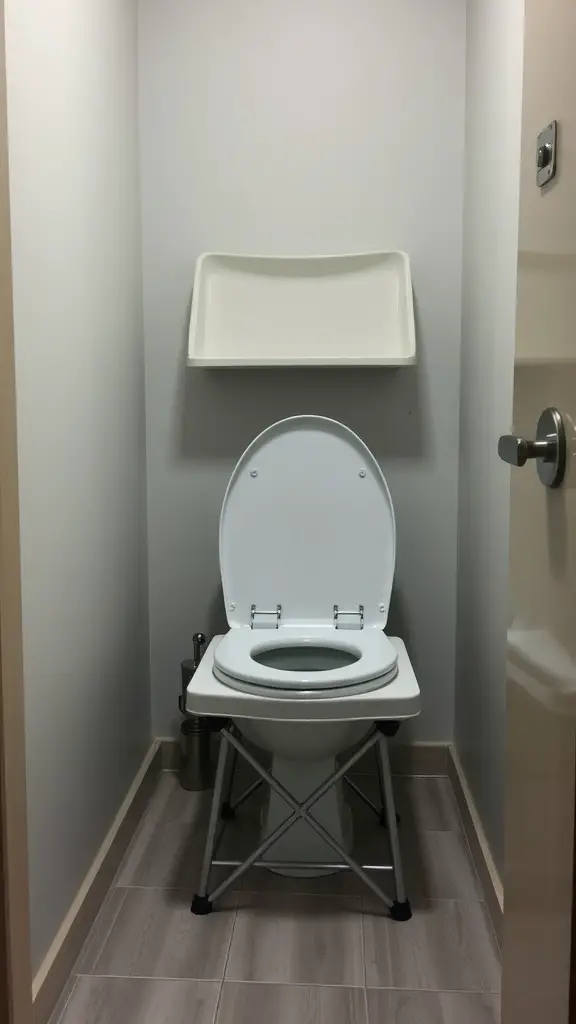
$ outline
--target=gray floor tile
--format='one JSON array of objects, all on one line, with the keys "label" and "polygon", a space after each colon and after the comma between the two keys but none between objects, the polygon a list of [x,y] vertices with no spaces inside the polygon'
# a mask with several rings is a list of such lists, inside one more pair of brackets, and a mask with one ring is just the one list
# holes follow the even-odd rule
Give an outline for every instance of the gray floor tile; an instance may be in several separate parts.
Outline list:
[{"label": "gray floor tile", "polygon": [[236,910],[236,899],[234,895],[222,899],[212,914],[199,917],[190,913],[190,894],[171,890],[145,889],[117,889],[111,912],[114,916],[112,925],[99,950],[93,949],[94,966],[87,973],[102,975],[218,980],[222,978]]},{"label": "gray floor tile", "polygon": [[442,993],[387,992],[383,990],[368,990],[367,995],[368,1002],[369,1024],[500,1024],[500,997],[495,995]]},{"label": "gray floor tile", "polygon": [[483,900],[482,891],[471,858],[466,840],[462,832],[436,831],[419,831],[403,829],[401,839],[407,887],[412,898],[426,897],[432,899]]},{"label": "gray floor tile", "polygon": [[193,824],[176,822],[163,826],[146,826],[141,831],[131,848],[117,880],[118,886],[162,887],[186,889],[195,889],[199,877],[202,855],[203,833]]},{"label": "gray floor tile", "polygon": [[[155,814],[147,818],[130,848],[117,878],[117,885],[122,886],[165,887],[197,890],[206,836],[209,809],[205,800],[197,802],[197,815],[188,807],[189,820],[184,820],[178,812],[179,805],[186,806],[173,792],[170,801],[174,814],[158,820]],[[260,824],[258,814],[259,806],[255,803],[250,807],[243,808],[237,818],[226,825],[223,839],[218,848],[218,857],[243,860],[259,841]],[[217,869],[212,870],[211,885],[214,886],[230,873],[230,869]]]},{"label": "gray floor tile", "polygon": [[335,874],[313,877],[293,877],[280,875],[265,869],[250,869],[242,879],[242,887],[244,891],[264,893],[289,893],[297,895],[330,895],[361,896],[365,891],[365,887],[359,878],[351,872],[342,872]]},{"label": "gray floor tile", "polygon": [[173,980],[169,981],[140,979],[81,977],[77,983],[59,1024],[213,1024],[220,988],[220,983]]},{"label": "gray floor tile", "polygon": [[77,979],[75,975],[71,975],[69,978],[60,995],[47,1024],[60,1024],[60,1022],[63,1018],[63,1014],[75,986]]},{"label": "gray floor tile", "polygon": [[[401,817],[403,826],[422,830],[445,831],[461,831],[462,825],[450,780],[444,777],[408,776],[395,775],[393,779],[396,808]],[[374,802],[378,803],[378,786],[376,778],[372,776],[353,779]]]},{"label": "gray floor tile", "polygon": [[496,944],[484,905],[478,902],[422,901],[413,908],[414,916],[409,922],[394,922],[372,902],[363,916],[365,956],[366,960],[366,984],[371,987],[442,991],[498,992],[500,984],[500,970]]},{"label": "gray floor tile", "polygon": [[[149,818],[155,817],[162,824],[196,821],[203,815],[207,818],[212,798],[212,789],[196,792],[187,791],[181,788],[178,774],[172,772],[162,772],[159,785],[151,802],[147,814]],[[233,803],[259,776],[250,765],[239,763],[235,772],[232,796]]]},{"label": "gray floor tile", "polygon": [[94,966],[123,903],[124,891],[113,888],[108,893],[105,900],[85,942],[73,969],[73,975],[92,973]]},{"label": "gray floor tile", "polygon": [[286,1024],[367,1024],[364,990],[359,988],[343,988],[272,985],[241,983],[224,983],[216,1024]]},{"label": "gray floor tile", "polygon": [[355,986],[364,984],[360,903],[359,899],[344,897],[290,896],[282,894],[245,894],[241,895],[226,972],[226,980],[255,981],[284,984],[292,983]]},{"label": "gray floor tile", "polygon": [[211,796],[211,791],[193,793],[183,790],[175,773],[162,771],[156,789],[116,877],[115,885],[138,885],[184,887],[194,887],[196,883],[197,866],[208,819]]},{"label": "gray floor tile", "polygon": [[[445,745],[440,744],[439,749],[433,744],[429,747],[417,747],[406,745],[402,742],[392,741],[389,746],[390,757],[392,770],[395,775],[447,776],[447,750]],[[375,753],[373,747],[352,766],[351,775],[367,774],[371,775],[375,773]]]},{"label": "gray floor tile", "polygon": [[[205,831],[194,825],[175,823],[170,825],[143,832],[133,846],[117,879],[117,884],[122,887],[146,887],[175,888],[195,891],[198,886],[204,849]],[[230,869],[213,868],[209,879],[212,888],[229,874]],[[241,848],[219,849],[219,855],[241,859],[246,855]]]},{"label": "gray floor tile", "polygon": [[162,772],[153,797],[147,809],[144,819],[145,823],[165,826],[170,824],[195,822],[208,815],[213,791],[192,792],[184,790],[180,784],[178,774],[171,772]]},{"label": "gray floor tile", "polygon": [[[201,918],[189,914],[190,890],[195,890],[211,795],[182,791],[177,776],[164,772],[119,874],[120,888],[110,891],[74,971],[95,978],[80,977],[60,1021],[64,1024],[116,1024],[117,1019],[132,1024],[132,1019],[148,1024],[144,1008],[150,1005],[161,1023],[213,1024],[215,1004],[211,996],[229,960],[217,1024],[241,1024],[245,1022],[366,1024],[363,993],[352,988],[364,984],[361,905],[362,883],[351,872],[315,879],[295,879],[253,869],[242,881],[241,907],[234,927],[237,894],[223,898],[214,914]],[[364,936],[368,985],[379,991],[370,992],[371,1024],[429,1024],[496,1024],[500,998],[468,994],[499,990],[499,967],[496,949],[463,834],[451,786],[447,778],[394,777],[398,810],[402,816],[400,834],[409,894],[416,907],[412,922],[393,923],[378,904],[365,897]],[[388,860],[386,831],[353,792],[346,790],[355,818],[355,857],[368,862]],[[259,838],[261,798],[244,805],[227,832],[219,855],[243,858]],[[354,779],[377,801],[376,777],[366,776]],[[377,875],[386,890],[392,877]],[[250,780],[238,778],[237,793]],[[389,992],[389,988],[420,991]],[[216,881],[229,869],[220,869]]]},{"label": "gray floor tile", "polygon": [[[412,827],[401,824],[400,829],[400,841],[407,891],[412,900],[423,898],[435,899],[482,900],[482,891],[470,855],[466,840],[462,832],[434,831],[417,831]],[[387,831],[372,827],[364,833],[361,844],[364,864],[390,859],[387,847]],[[380,876],[380,882],[385,890],[393,885],[391,875]]]}]

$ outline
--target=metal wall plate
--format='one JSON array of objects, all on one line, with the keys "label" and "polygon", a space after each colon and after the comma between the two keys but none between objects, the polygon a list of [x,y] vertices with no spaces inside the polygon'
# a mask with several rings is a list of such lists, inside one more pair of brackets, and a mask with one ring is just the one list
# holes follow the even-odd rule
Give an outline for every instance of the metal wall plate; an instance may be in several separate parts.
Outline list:
[{"label": "metal wall plate", "polygon": [[543,411],[538,421],[536,433],[536,441],[545,443],[548,448],[547,453],[537,459],[536,465],[539,478],[544,485],[551,488],[556,488],[563,482],[565,474],[567,448],[566,433],[562,416],[558,409],[550,407]]},{"label": "metal wall plate", "polygon": [[548,183],[554,176],[556,172],[557,125],[555,120],[548,124],[544,130],[537,136],[536,167],[536,181],[538,186],[541,187]]},{"label": "metal wall plate", "polygon": [[534,459],[540,480],[547,487],[556,488],[562,483],[565,475],[567,448],[566,433],[562,416],[558,409],[549,406],[542,413],[537,423],[536,439],[532,441],[515,435],[504,435],[499,438],[498,452],[501,459],[511,465],[521,467],[529,460]]}]

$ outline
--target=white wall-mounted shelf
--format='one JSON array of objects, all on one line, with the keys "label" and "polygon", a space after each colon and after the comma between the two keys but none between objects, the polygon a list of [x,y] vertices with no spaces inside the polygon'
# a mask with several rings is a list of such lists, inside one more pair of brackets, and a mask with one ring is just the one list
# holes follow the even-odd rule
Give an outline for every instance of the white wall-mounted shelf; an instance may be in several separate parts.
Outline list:
[{"label": "white wall-mounted shelf", "polygon": [[415,363],[415,329],[409,257],[403,252],[391,251],[349,255],[313,257],[269,257],[208,253],[199,257],[196,266],[189,336],[188,365],[200,367],[347,366],[400,366]]}]

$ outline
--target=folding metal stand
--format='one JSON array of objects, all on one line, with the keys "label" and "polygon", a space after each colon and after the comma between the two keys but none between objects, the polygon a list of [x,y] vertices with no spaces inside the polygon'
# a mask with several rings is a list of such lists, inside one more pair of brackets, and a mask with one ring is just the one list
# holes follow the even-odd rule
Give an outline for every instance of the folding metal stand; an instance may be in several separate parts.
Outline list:
[{"label": "folding metal stand", "polygon": [[[411,918],[410,902],[406,899],[387,738],[396,733],[399,723],[388,721],[376,722],[374,730],[353,755],[301,803],[266,769],[243,743],[239,731],[229,720],[223,720],[215,726],[222,735],[198,893],[194,897],[191,908],[193,913],[199,915],[210,913],[214,903],[251,867],[285,870],[292,868],[305,868],[332,871],[353,870],[372,892],[384,902],[394,920],[405,921]],[[314,804],[342,778],[379,817],[382,824],[387,825],[393,864],[358,864],[310,812]],[[253,795],[265,782],[291,807],[291,813],[244,861],[214,859],[227,821],[233,817],[236,809]],[[302,862],[262,860],[263,855],[299,820],[304,820],[342,860],[333,862]],[[347,775],[351,767],[371,748],[376,748],[382,806],[378,808]],[[261,777],[244,791],[234,805],[231,801],[232,786],[238,755],[244,758]],[[395,898],[391,899],[369,875],[366,871],[392,871],[394,879]],[[233,869],[227,878],[213,890],[209,891],[211,867],[229,867]],[[228,759],[231,751],[232,762],[227,773]]]}]

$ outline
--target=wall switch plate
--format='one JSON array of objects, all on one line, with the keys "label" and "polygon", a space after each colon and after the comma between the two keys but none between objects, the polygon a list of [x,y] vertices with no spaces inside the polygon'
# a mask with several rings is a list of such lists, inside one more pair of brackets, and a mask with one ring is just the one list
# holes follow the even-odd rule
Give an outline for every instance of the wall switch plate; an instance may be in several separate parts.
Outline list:
[{"label": "wall switch plate", "polygon": [[554,120],[548,124],[544,130],[537,136],[536,169],[536,183],[540,188],[546,184],[555,176],[556,168],[557,122]]}]

